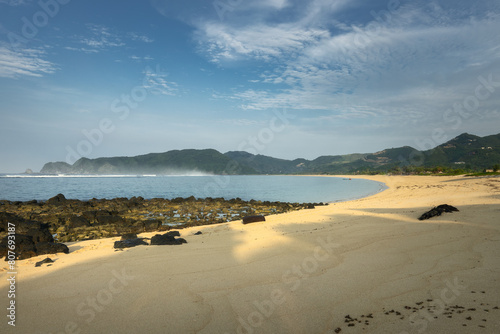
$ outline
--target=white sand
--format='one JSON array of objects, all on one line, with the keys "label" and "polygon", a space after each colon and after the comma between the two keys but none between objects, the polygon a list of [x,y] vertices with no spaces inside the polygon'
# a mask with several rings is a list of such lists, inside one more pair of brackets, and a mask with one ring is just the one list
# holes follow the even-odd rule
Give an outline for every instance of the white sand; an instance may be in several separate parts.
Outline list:
[{"label": "white sand", "polygon": [[[143,246],[117,252],[111,247],[116,238],[80,242],[70,245],[71,253],[49,256],[56,261],[52,266],[33,267],[43,256],[17,262],[16,301],[16,328],[7,324],[7,263],[0,265],[0,292],[2,304],[0,331],[10,333],[334,333],[337,328],[346,333],[500,333],[500,288],[500,178],[363,176],[386,183],[389,189],[372,197],[268,217],[266,222],[244,225],[238,222],[181,230],[188,243],[178,246]],[[427,221],[418,221],[417,217],[434,206],[445,203],[458,207],[461,212],[447,213]],[[351,328],[344,320],[347,315],[358,319]],[[192,235],[201,230],[203,235]]]}]

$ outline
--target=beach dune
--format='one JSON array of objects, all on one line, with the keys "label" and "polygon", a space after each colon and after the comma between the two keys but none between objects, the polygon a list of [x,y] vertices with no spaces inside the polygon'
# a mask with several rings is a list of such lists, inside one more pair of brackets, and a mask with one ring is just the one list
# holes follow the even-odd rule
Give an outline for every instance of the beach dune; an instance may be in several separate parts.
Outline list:
[{"label": "beach dune", "polygon": [[[371,197],[267,217],[265,222],[243,225],[241,221],[181,230],[181,235],[189,243],[176,246],[144,246],[118,251],[113,249],[115,238],[69,243],[70,253],[49,256],[56,262],[35,267],[35,263],[46,258],[42,256],[16,262],[15,327],[8,324],[9,269],[7,263],[1,264],[0,283],[3,318],[0,328],[2,333],[402,333],[500,333],[500,178],[437,177],[425,176],[364,176],[362,177],[386,183],[388,189]],[[417,219],[422,213],[440,204],[453,205],[460,210],[423,221]]]}]

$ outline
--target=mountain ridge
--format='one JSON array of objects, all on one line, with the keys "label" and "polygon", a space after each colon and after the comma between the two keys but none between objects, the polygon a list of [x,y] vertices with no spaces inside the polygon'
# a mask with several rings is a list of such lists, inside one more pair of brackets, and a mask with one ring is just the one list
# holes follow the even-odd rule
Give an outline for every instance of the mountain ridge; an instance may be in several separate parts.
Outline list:
[{"label": "mountain ridge", "polygon": [[389,148],[373,153],[357,153],[342,155],[325,155],[312,160],[298,158],[293,160],[281,159],[259,154],[253,154],[243,151],[231,151],[222,153],[214,149],[193,149],[175,150],[159,153],[151,153],[130,157],[104,157],[92,159],[86,158],[81,158],[72,165],[65,162],[50,162],[45,164],[39,173],[46,174],[153,174],[167,175],[190,173],[223,174],[231,175],[274,174],[358,174],[407,170],[416,170],[423,168],[443,167],[448,168],[461,168],[465,170],[477,170],[490,168],[500,163],[500,134],[481,137],[464,133],[452,139],[429,150],[421,151],[409,146]]}]

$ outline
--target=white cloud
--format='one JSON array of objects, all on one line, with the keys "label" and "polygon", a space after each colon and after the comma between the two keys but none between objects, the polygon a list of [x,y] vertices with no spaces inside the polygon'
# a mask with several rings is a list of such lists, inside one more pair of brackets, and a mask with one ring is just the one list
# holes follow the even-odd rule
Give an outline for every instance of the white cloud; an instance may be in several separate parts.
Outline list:
[{"label": "white cloud", "polygon": [[128,37],[134,41],[138,41],[146,43],[151,43],[155,40],[145,35],[143,35],[133,32],[129,32],[127,35]]},{"label": "white cloud", "polygon": [[154,43],[153,39],[145,35],[134,32],[123,33],[115,32],[112,28],[98,24],[87,24],[88,35],[82,36],[77,36],[75,42],[78,44],[83,44],[83,47],[67,46],[66,49],[74,51],[78,51],[88,53],[96,53],[113,48],[117,48],[126,46],[127,42],[134,41],[132,42]]},{"label": "white cloud", "polygon": [[144,72],[143,87],[151,93],[157,95],[176,96],[179,92],[179,88],[177,83],[166,80],[168,74],[163,72],[157,67],[156,72],[148,68]]},{"label": "white cloud", "polygon": [[[340,22],[331,15],[348,5],[344,0],[335,2],[318,0],[312,2],[304,14],[291,21],[278,24],[263,20],[242,25],[231,22],[206,22],[198,27],[198,38],[205,54],[211,61],[224,65],[224,61],[245,60],[272,62],[275,67],[273,72],[262,72],[257,78],[268,87],[236,90],[232,97],[241,101],[241,108],[248,110],[259,110],[284,107],[292,109],[330,111],[330,119],[341,118],[391,117],[393,121],[410,123],[431,118],[468,94],[477,86],[477,75],[487,74],[500,65],[500,18],[489,10],[483,14],[465,7],[459,10],[452,6],[447,9],[433,2],[402,6],[388,15],[382,16],[374,15],[363,23]],[[330,17],[331,25],[325,25],[325,17]]]},{"label": "white cloud", "polygon": [[327,34],[326,30],[316,29],[305,30],[290,24],[286,24],[271,26],[261,24],[249,27],[237,28],[232,29],[220,23],[209,22],[205,24],[200,33],[200,37],[201,43],[204,48],[213,62],[237,60],[247,58],[253,58],[267,61],[285,56],[289,57],[290,54],[302,52],[307,45],[314,43]]},{"label": "white cloud", "polygon": [[142,56],[131,55],[130,57],[129,55],[129,58],[135,61],[139,62],[146,61],[150,61],[155,59],[149,56],[144,56],[140,57]]},{"label": "white cloud", "polygon": [[13,51],[4,46],[0,46],[0,77],[14,78],[18,78],[23,76],[40,77],[46,74],[50,74],[55,72],[57,68],[55,64],[42,58],[47,54],[43,50],[37,49],[26,49],[18,51]]},{"label": "white cloud", "polygon": [[93,49],[81,47],[75,48],[77,47],[72,47],[66,46],[68,47],[64,47],[64,49],[72,51],[75,51],[87,53],[98,53],[99,51],[95,49]]},{"label": "white cloud", "polygon": [[27,4],[30,1],[22,0],[0,0],[0,3],[3,3],[12,6],[18,6]]},{"label": "white cloud", "polygon": [[111,32],[111,29],[102,25],[91,24],[87,24],[87,28],[89,29],[90,33],[90,37],[84,37],[79,41],[94,50],[101,50],[113,47],[120,47],[125,45],[121,37],[116,34]]}]

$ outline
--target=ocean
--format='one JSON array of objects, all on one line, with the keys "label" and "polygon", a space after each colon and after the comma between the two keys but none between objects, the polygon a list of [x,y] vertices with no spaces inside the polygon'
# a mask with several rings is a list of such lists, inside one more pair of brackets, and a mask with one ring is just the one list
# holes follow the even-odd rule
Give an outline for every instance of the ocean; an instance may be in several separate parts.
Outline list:
[{"label": "ocean", "polygon": [[365,197],[384,190],[386,186],[382,183],[369,180],[334,177],[302,176],[273,176],[269,175],[249,176],[199,175],[179,176],[133,175],[128,176],[70,175],[51,176],[47,175],[14,175],[0,174],[0,200],[20,201],[39,200],[46,200],[60,193],[69,199],[87,200],[92,199],[141,196],[146,199],[157,198],[173,199],[179,197],[188,197],[193,196],[197,198],[220,197],[227,199],[238,198],[245,200],[277,201],[299,203],[337,202]]}]

